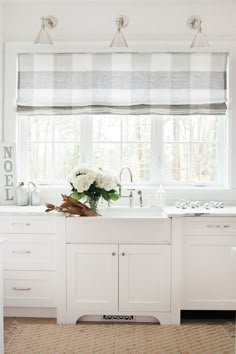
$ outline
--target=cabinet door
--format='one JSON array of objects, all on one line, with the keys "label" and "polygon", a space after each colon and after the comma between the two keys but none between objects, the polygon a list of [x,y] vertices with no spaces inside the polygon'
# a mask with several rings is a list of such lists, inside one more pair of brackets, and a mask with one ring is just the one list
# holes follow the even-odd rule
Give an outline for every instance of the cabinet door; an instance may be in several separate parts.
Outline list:
[{"label": "cabinet door", "polygon": [[119,250],[119,311],[142,311],[146,312],[151,311],[170,311],[170,279],[171,257],[171,246],[165,245],[120,245]]},{"label": "cabinet door", "polygon": [[104,314],[102,312],[117,311],[118,303],[118,245],[101,245],[69,244],[67,247],[67,306],[69,311],[77,310],[79,312],[85,314]]},{"label": "cabinet door", "polygon": [[182,309],[216,310],[236,310],[236,236],[186,236],[184,239],[183,276],[183,300]]}]

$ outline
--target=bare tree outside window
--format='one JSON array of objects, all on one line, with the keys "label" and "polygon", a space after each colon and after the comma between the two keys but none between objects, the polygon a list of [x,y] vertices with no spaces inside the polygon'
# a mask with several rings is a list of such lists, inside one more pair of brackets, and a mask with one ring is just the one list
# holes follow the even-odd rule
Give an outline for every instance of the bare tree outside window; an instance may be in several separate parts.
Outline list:
[{"label": "bare tree outside window", "polygon": [[[20,167],[22,180],[33,180],[38,183],[49,184],[65,184],[72,169],[82,161],[114,172],[118,175],[122,167],[127,166],[131,168],[136,183],[145,184],[153,183],[190,185],[197,184],[216,185],[221,183],[219,176],[223,167],[219,165],[219,157],[225,147],[222,138],[222,131],[225,123],[225,117],[211,116],[155,116],[145,115],[141,116],[121,115],[72,116],[33,116],[29,117],[19,116],[19,158],[22,163]],[[126,182],[130,182],[127,175]]]}]

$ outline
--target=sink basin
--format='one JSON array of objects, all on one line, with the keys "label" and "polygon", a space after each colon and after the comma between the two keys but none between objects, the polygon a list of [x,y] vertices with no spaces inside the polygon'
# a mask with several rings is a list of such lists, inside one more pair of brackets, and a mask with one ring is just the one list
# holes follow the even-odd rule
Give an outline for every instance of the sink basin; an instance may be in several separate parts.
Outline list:
[{"label": "sink basin", "polygon": [[84,217],[72,216],[67,218],[66,225],[67,243],[102,243],[109,244],[113,243],[126,244],[136,243],[145,244],[170,244],[171,240],[171,222],[167,215],[162,212],[162,209],[158,208],[138,207],[112,207],[99,209],[99,211],[102,216],[94,217]]},{"label": "sink basin", "polygon": [[124,207],[120,206],[122,207],[115,207],[103,208],[99,210],[99,214],[104,217],[115,218],[163,218],[167,217],[165,213],[163,212],[162,208],[152,207]]}]

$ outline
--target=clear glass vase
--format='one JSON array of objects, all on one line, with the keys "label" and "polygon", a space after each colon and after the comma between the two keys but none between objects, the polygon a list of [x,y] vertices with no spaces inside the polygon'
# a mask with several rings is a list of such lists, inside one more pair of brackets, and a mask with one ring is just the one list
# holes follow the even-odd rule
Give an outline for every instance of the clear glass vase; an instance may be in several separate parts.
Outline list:
[{"label": "clear glass vase", "polygon": [[95,212],[96,213],[98,213],[98,205],[100,197],[96,198],[88,197],[87,199],[87,203],[91,210]]}]

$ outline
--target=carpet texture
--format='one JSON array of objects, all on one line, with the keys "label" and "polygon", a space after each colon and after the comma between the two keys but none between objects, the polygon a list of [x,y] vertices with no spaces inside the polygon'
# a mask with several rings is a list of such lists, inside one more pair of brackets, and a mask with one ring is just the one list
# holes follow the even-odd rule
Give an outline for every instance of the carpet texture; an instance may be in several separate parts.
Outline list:
[{"label": "carpet texture", "polygon": [[67,325],[58,325],[51,323],[39,324],[35,323],[27,324],[14,321],[5,331],[5,353],[8,354],[113,354],[235,354],[234,340],[222,325],[200,325],[162,326],[146,324],[145,325],[117,324],[89,324]]}]

